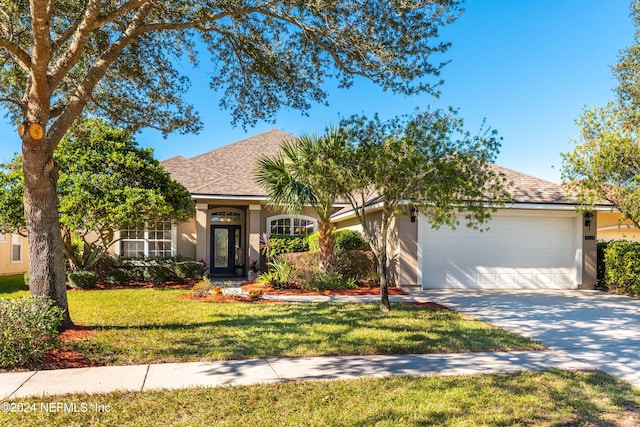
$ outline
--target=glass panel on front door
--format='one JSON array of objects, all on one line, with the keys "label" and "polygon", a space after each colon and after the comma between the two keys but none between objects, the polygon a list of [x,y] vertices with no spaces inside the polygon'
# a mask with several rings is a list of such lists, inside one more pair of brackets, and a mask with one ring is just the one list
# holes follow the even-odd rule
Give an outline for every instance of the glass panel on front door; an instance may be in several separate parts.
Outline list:
[{"label": "glass panel on front door", "polygon": [[237,225],[213,225],[211,229],[211,273],[215,275],[233,275],[236,267],[244,264],[242,249],[241,226]]},{"label": "glass panel on front door", "polygon": [[221,268],[228,269],[229,265],[229,230],[226,228],[215,228],[214,231],[214,268]]}]

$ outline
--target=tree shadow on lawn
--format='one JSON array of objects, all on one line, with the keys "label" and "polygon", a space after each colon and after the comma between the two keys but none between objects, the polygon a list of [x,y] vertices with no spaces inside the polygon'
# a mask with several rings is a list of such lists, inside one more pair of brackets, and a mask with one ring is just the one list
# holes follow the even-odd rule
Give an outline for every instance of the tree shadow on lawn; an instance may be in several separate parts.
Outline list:
[{"label": "tree shadow on lawn", "polygon": [[[405,305],[395,305],[391,313],[382,313],[376,304],[363,305],[316,303],[312,305],[306,303],[271,306],[266,310],[231,313],[207,313],[202,317],[214,317],[210,321],[155,323],[136,325],[102,325],[96,327],[97,333],[92,339],[101,343],[102,347],[93,352],[93,357],[110,359],[117,354],[125,355],[130,347],[136,349],[130,353],[139,355],[139,362],[179,360],[220,359],[238,359],[264,357],[331,355],[469,352],[520,349],[529,341],[514,334],[488,327],[476,327],[476,322],[467,323],[458,313],[426,307],[413,307]],[[111,337],[100,338],[100,332]]]}]

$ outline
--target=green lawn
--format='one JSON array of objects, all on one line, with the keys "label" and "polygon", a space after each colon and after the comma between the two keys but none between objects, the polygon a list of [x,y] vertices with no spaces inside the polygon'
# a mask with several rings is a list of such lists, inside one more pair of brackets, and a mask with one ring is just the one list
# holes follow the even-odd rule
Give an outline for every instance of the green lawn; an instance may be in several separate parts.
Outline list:
[{"label": "green lawn", "polygon": [[11,297],[27,295],[26,288],[24,282],[24,278],[22,274],[18,275],[0,276],[0,297]]},{"label": "green lawn", "polygon": [[178,298],[185,290],[140,289],[107,291],[69,292],[69,301],[72,318],[77,324],[94,326],[98,329],[89,337],[75,343],[74,347],[91,359],[111,364],[128,364],[156,362],[257,358],[259,357],[364,354],[428,353],[543,349],[540,345],[520,336],[498,329],[455,312],[418,306],[394,304],[391,313],[381,313],[377,304],[305,303],[272,304],[268,303],[212,303]]},{"label": "green lawn", "polygon": [[[18,400],[24,405],[35,404],[35,413],[0,413],[0,425],[46,426],[212,426],[440,426],[606,426],[639,425],[640,392],[608,375],[598,372],[585,373],[551,370],[544,372],[528,372],[505,375],[485,375],[461,377],[399,377],[337,381],[295,382],[263,385],[123,393],[58,396]],[[88,408],[88,412],[69,412],[47,413],[40,408],[41,403],[60,402],[79,409],[83,403]]]},{"label": "green lawn", "polygon": [[[541,345],[530,340],[451,311],[411,305],[394,304],[391,313],[382,313],[377,304],[323,303],[214,303],[178,298],[189,291],[168,289],[130,289],[123,290],[68,292],[71,317],[78,325],[90,325],[96,328],[87,338],[67,344],[90,359],[107,364],[131,364],[157,362],[211,360],[328,355],[343,355],[501,351],[543,349]],[[27,294],[9,281],[0,296],[8,297]]]}]

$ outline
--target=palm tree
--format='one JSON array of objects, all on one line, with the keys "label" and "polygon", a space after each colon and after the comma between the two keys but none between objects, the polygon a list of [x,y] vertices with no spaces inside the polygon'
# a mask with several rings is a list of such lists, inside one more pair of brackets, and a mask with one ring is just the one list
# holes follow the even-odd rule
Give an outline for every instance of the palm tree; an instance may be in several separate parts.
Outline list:
[{"label": "palm tree", "polygon": [[345,147],[345,141],[339,129],[329,129],[324,135],[304,135],[294,140],[283,143],[280,153],[274,157],[263,157],[259,159],[256,174],[256,180],[267,192],[272,204],[284,207],[289,212],[294,214],[301,213],[304,207],[310,205],[315,211],[319,220],[319,271],[324,272],[335,272],[336,259],[334,249],[333,227],[330,220],[338,194],[337,186],[330,184],[335,176],[330,160]]}]

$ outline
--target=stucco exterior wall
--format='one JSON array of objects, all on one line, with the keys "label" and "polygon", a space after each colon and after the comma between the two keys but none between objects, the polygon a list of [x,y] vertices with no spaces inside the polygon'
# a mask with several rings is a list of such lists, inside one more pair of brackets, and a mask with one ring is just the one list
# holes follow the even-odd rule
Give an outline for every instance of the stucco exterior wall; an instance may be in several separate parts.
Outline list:
[{"label": "stucco exterior wall", "polygon": [[20,239],[21,245],[21,262],[12,262],[12,234],[8,233],[6,234],[0,234],[0,275],[8,275],[24,273],[29,270],[29,259],[28,242],[26,237],[18,236],[17,239]]},{"label": "stucco exterior wall", "polygon": [[597,212],[597,239],[606,241],[617,240],[630,240],[640,242],[640,230],[635,227],[631,221],[627,220],[621,223],[620,222],[621,213],[615,212]]},{"label": "stucco exterior wall", "polygon": [[194,217],[187,222],[177,225],[177,237],[176,246],[177,254],[197,261],[196,254],[196,247],[197,243],[196,236],[196,221]]}]

